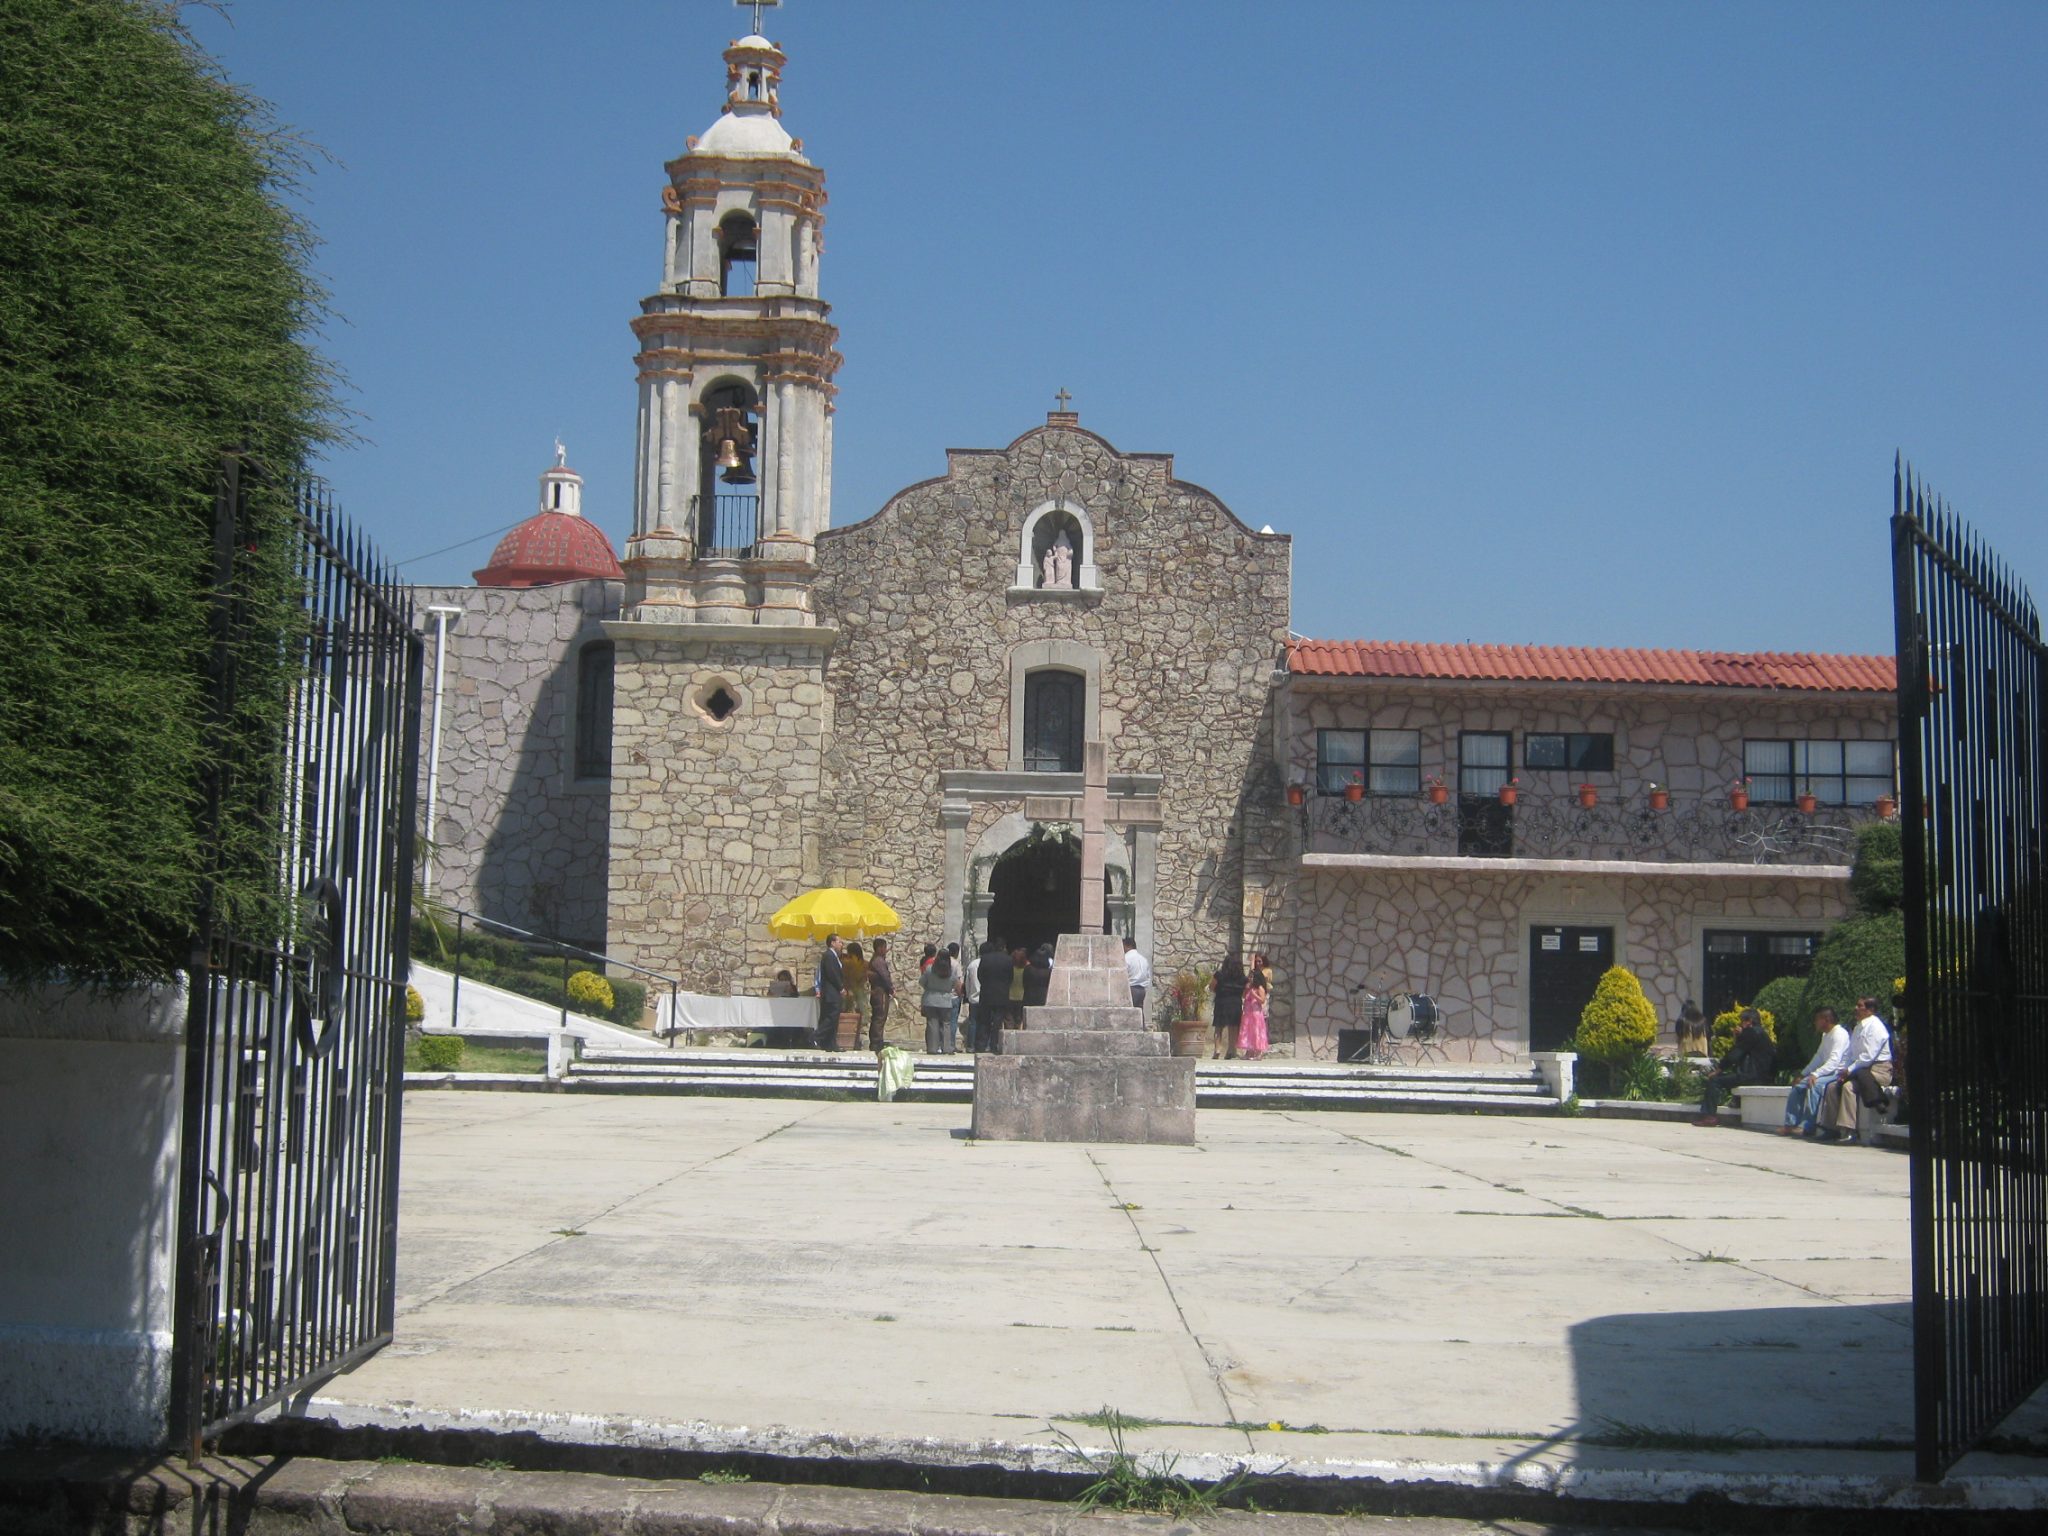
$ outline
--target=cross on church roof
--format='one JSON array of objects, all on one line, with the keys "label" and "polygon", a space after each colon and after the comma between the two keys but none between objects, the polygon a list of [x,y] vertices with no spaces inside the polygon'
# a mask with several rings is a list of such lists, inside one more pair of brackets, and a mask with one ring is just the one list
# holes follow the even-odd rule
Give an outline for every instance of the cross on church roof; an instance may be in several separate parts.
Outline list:
[{"label": "cross on church roof", "polygon": [[1068,405],[1072,397],[1063,386],[1056,393],[1055,397],[1058,402],[1062,412],[1066,411]]},{"label": "cross on church roof", "polygon": [[774,8],[780,5],[780,0],[734,0],[736,7],[743,9],[751,8],[753,12],[752,33],[759,34],[761,30],[761,11],[765,8]]}]

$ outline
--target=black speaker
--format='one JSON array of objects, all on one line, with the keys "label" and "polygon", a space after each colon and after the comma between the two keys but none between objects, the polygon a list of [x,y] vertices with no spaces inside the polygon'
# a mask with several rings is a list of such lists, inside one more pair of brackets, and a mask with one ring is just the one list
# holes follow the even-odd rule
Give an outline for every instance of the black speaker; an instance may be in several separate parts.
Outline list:
[{"label": "black speaker", "polygon": [[1337,1034],[1337,1058],[1339,1062],[1358,1063],[1368,1063],[1370,1059],[1372,1031],[1364,1028],[1340,1029]]}]

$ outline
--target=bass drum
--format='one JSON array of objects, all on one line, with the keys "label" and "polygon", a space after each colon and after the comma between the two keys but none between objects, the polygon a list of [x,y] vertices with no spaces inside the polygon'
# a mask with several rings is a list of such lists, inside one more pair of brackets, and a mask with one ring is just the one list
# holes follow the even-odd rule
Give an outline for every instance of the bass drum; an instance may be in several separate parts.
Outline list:
[{"label": "bass drum", "polygon": [[1387,1018],[1389,1035],[1396,1040],[1406,1040],[1417,1020],[1415,1005],[1417,1000],[1413,995],[1403,993],[1394,995],[1390,1000]]}]

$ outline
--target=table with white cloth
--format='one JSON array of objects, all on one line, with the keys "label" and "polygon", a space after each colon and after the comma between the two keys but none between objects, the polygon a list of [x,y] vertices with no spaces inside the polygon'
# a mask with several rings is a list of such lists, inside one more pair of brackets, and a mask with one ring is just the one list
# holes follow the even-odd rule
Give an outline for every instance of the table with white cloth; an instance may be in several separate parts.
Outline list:
[{"label": "table with white cloth", "polygon": [[771,1041],[789,1041],[792,1031],[809,1038],[815,1035],[819,1002],[815,998],[793,997],[715,996],[683,992],[675,995],[674,1018],[670,1017],[669,999],[661,998],[657,1010],[657,1034],[663,1038],[676,1034],[769,1032]]}]

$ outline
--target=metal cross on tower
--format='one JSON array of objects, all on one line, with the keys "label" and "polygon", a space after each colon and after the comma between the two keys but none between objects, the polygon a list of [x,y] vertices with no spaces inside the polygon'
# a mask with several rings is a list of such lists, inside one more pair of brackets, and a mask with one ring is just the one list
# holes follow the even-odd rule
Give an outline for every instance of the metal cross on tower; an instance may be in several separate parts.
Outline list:
[{"label": "metal cross on tower", "polygon": [[780,0],[734,0],[736,7],[743,9],[751,8],[753,12],[752,32],[757,35],[761,33],[761,13],[764,8],[774,8],[780,5]]},{"label": "metal cross on tower", "polygon": [[1065,412],[1071,397],[1068,391],[1063,387],[1056,392],[1055,397],[1059,403],[1061,411]]}]

